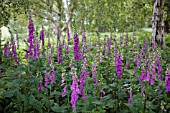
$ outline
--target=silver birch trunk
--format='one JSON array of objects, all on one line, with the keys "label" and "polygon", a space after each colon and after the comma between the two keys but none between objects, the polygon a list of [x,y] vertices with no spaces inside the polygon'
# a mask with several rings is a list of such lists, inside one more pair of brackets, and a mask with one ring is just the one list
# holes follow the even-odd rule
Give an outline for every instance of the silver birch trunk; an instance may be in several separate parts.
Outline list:
[{"label": "silver birch trunk", "polygon": [[164,35],[164,0],[155,0],[153,11],[152,22],[152,36],[151,43],[152,45],[156,43],[163,49],[165,48]]}]

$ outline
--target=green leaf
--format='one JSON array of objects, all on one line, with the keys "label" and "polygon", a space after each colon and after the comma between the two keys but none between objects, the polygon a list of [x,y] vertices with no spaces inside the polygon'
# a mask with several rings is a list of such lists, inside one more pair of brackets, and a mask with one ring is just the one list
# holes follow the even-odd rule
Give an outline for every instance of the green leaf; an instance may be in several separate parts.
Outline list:
[{"label": "green leaf", "polygon": [[9,98],[13,96],[14,94],[14,92],[10,91],[6,91],[4,94],[5,97],[9,97]]},{"label": "green leaf", "polygon": [[93,104],[102,105],[104,103],[102,101],[96,100],[92,102]]}]

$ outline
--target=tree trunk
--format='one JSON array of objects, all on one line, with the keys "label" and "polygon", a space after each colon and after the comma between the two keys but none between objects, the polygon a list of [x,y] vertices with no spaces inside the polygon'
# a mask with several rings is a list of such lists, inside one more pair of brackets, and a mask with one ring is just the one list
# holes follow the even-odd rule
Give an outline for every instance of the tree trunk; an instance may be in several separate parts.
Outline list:
[{"label": "tree trunk", "polygon": [[169,21],[167,20],[165,20],[165,28],[164,26],[165,30],[165,33],[170,33],[169,28],[170,28],[169,23]]},{"label": "tree trunk", "polygon": [[[2,35],[1,30],[1,25],[0,27],[0,65],[2,62],[2,52],[3,54],[2,50],[1,45],[2,47],[1,39]],[[0,68],[0,70],[1,70],[1,69]]]},{"label": "tree trunk", "polygon": [[155,0],[153,11],[152,22],[152,36],[151,43],[152,45],[156,43],[163,49],[165,48],[164,35],[164,17],[163,19],[164,15],[164,0]]}]

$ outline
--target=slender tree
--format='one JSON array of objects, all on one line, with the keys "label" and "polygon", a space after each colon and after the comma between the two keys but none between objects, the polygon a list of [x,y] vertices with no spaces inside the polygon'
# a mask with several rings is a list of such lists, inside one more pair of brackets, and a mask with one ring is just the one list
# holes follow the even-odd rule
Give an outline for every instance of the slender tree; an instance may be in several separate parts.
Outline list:
[{"label": "slender tree", "polygon": [[164,0],[155,0],[153,9],[152,24],[152,36],[151,43],[152,45],[156,43],[163,49],[164,47],[165,49],[164,34]]}]

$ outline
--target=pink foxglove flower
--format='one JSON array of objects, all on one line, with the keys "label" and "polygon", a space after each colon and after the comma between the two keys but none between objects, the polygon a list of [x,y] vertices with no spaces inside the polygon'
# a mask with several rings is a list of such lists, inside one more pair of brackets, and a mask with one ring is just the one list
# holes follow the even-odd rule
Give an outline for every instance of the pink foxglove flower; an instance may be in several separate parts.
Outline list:
[{"label": "pink foxglove flower", "polygon": [[132,95],[133,97],[132,93],[132,89],[130,89],[130,97],[128,101],[129,105],[132,101]]},{"label": "pink foxglove flower", "polygon": [[170,71],[166,71],[165,84],[166,88],[166,92],[170,92]]}]

